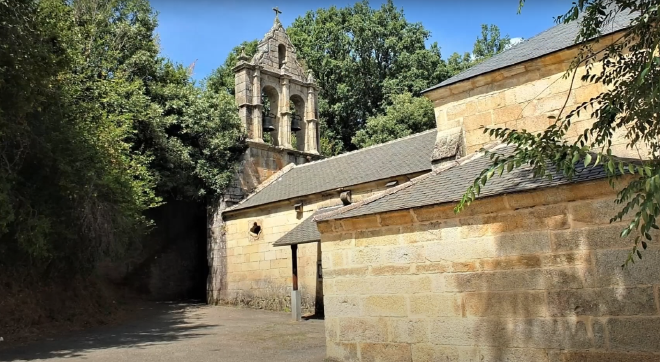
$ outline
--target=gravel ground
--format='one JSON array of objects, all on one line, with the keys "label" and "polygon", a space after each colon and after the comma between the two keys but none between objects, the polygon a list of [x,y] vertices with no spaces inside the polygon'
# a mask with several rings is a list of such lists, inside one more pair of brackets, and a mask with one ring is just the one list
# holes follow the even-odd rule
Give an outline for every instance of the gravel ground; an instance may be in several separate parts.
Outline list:
[{"label": "gravel ground", "polygon": [[194,361],[249,362],[253,361],[282,362],[323,362],[325,354],[325,341],[323,321],[311,319],[293,323],[288,313],[272,312],[257,310],[186,304],[160,303],[146,306],[141,310],[138,317],[119,326],[100,328],[44,340],[16,348],[0,350],[0,361],[96,361],[100,362],[141,361]]}]

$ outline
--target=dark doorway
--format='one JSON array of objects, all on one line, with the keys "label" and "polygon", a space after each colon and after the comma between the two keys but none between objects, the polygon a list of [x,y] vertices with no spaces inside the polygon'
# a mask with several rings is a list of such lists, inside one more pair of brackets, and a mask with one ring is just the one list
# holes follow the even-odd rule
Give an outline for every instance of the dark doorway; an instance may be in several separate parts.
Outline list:
[{"label": "dark doorway", "polygon": [[126,283],[152,300],[206,300],[206,284],[208,272],[207,253],[206,208],[204,203],[170,200],[164,205],[149,211],[148,215],[155,223],[154,229],[146,236],[139,253],[134,256],[135,265],[126,277]]}]

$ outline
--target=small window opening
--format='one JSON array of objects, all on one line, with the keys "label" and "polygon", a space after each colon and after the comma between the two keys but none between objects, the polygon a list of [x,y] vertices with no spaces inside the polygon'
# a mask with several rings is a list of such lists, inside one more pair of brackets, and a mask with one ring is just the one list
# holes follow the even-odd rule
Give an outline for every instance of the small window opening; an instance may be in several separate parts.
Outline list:
[{"label": "small window opening", "polygon": [[286,46],[282,44],[279,44],[278,47],[278,52],[279,68],[281,69],[284,65],[286,62]]},{"label": "small window opening", "polygon": [[254,222],[253,226],[250,228],[250,232],[255,235],[259,235],[261,231],[261,227],[256,223],[258,222]]}]

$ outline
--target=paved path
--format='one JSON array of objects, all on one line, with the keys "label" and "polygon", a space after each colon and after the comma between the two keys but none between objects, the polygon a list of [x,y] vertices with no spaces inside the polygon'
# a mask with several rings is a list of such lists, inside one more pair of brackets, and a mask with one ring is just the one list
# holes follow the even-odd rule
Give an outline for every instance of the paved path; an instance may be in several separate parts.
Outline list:
[{"label": "paved path", "polygon": [[119,326],[102,328],[35,343],[12,350],[0,350],[0,361],[85,361],[106,362],[139,361],[149,362],[153,361],[238,362],[264,361],[271,362],[322,362],[326,353],[323,320],[309,320],[296,323],[290,320],[290,314],[237,308],[179,304],[158,304],[144,309],[140,318]]}]

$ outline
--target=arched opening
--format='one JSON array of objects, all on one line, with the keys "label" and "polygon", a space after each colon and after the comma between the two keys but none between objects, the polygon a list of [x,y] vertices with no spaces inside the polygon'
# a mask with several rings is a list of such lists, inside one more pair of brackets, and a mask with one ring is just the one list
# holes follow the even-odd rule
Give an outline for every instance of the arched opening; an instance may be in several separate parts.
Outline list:
[{"label": "arched opening", "polygon": [[281,69],[283,67],[286,62],[286,46],[283,44],[279,44],[278,47],[278,52],[279,68]]},{"label": "arched opening", "polygon": [[295,94],[290,97],[291,127],[292,134],[291,141],[292,148],[304,151],[305,147],[305,139],[306,125],[304,117],[305,103],[302,97],[297,94]]},{"label": "arched opening", "polygon": [[261,93],[262,111],[262,125],[263,135],[262,137],[264,142],[274,145],[278,145],[277,133],[279,121],[278,111],[279,97],[277,90],[271,86],[264,86]]}]

